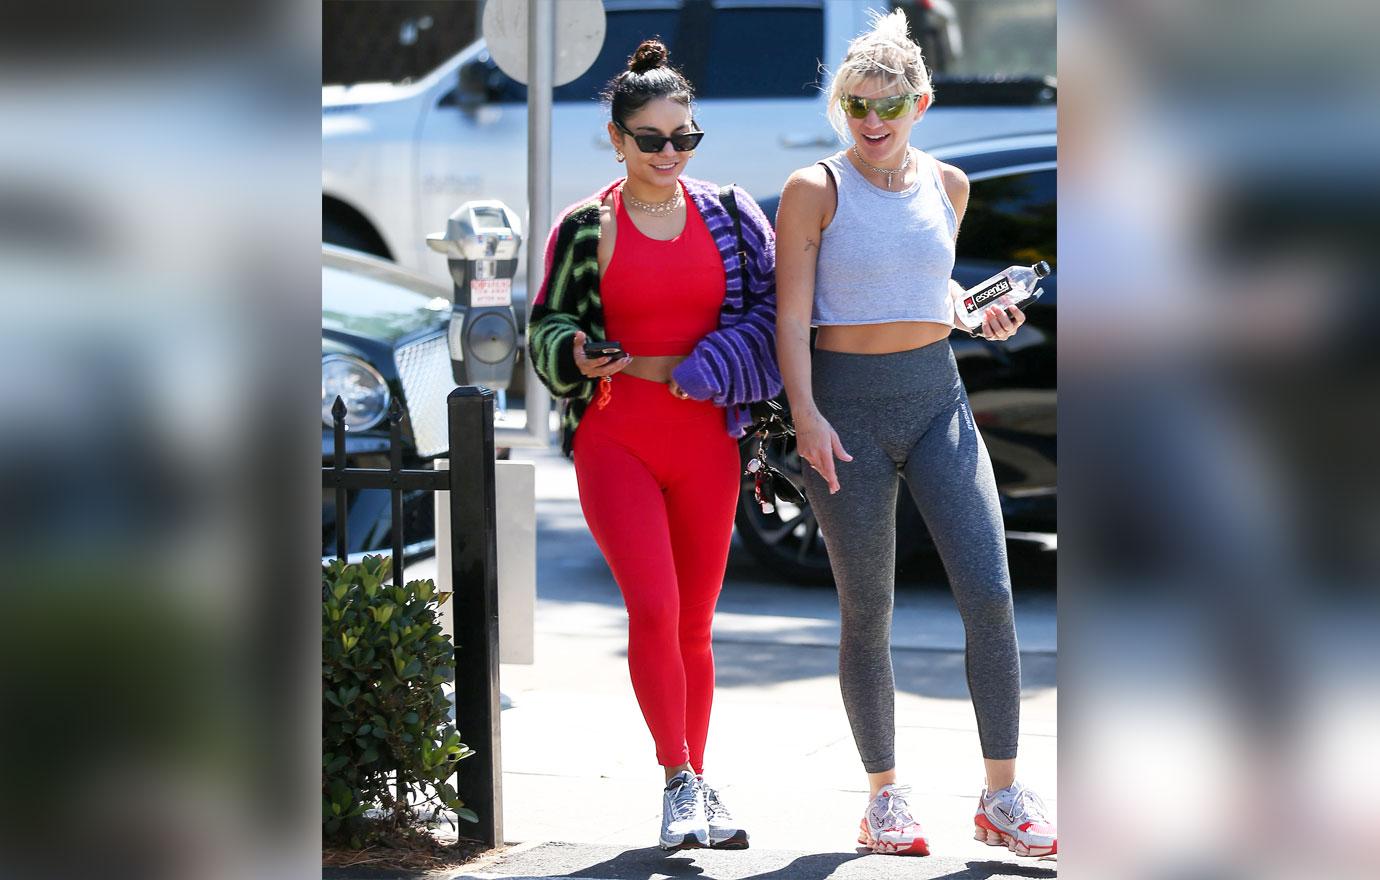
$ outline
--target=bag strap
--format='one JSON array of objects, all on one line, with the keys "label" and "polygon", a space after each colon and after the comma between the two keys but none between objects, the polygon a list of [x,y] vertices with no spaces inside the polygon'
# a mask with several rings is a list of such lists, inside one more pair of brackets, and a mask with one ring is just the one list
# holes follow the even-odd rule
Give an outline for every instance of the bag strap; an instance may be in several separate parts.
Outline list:
[{"label": "bag strap", "polygon": [[741,219],[733,189],[734,184],[726,184],[719,189],[719,199],[732,220],[739,261],[740,284],[745,303],[747,294],[746,252],[742,232]]}]

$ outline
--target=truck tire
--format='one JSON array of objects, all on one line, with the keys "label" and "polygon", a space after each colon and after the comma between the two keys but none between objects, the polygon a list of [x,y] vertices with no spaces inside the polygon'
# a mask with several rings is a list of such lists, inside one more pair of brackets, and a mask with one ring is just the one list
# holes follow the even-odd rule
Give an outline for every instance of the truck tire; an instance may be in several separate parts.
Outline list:
[{"label": "truck tire", "polygon": [[[778,504],[773,512],[764,514],[754,499],[754,479],[745,474],[742,479],[735,524],[741,544],[764,569],[782,580],[795,583],[832,584],[833,580],[825,543],[807,499],[804,508]],[[923,522],[903,486],[898,496],[896,565],[900,568],[907,565],[922,553],[934,551]],[[795,451],[794,437],[769,442],[767,456],[769,464],[787,476],[799,489],[804,486],[800,460]],[[756,451],[757,440],[750,436],[740,444],[740,459],[744,466]]]},{"label": "truck tire", "polygon": [[[807,501],[802,508],[778,504],[773,513],[763,513],[754,498],[754,478],[743,474],[735,523],[741,544],[765,569],[783,580],[800,583],[833,583],[827,553],[816,521]],[[799,458],[795,453],[794,437],[768,443],[768,462],[789,478],[798,488],[803,486]],[[740,446],[740,456],[744,466],[756,451],[757,440],[750,436]]]},{"label": "truck tire", "polygon": [[326,215],[322,220],[322,242],[367,253],[386,259],[392,259],[378,236],[371,230],[362,229],[335,216]]}]

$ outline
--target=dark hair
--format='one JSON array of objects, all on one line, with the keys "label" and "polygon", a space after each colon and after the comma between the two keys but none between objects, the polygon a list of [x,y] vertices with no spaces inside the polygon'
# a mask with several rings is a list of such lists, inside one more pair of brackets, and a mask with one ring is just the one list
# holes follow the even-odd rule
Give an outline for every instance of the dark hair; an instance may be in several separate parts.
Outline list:
[{"label": "dark hair", "polygon": [[689,107],[693,99],[693,89],[683,74],[668,65],[669,52],[663,43],[655,38],[641,42],[628,61],[628,69],[612,78],[601,94],[602,99],[609,104],[612,118],[619,125],[625,124],[626,119],[655,98],[667,98]]}]

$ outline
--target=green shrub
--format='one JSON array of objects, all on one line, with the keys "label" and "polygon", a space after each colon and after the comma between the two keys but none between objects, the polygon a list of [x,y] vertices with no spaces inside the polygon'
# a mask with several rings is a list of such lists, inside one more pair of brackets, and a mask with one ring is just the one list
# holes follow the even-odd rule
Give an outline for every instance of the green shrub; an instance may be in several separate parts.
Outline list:
[{"label": "green shrub", "polygon": [[392,559],[371,555],[358,565],[335,560],[323,566],[323,830],[328,839],[350,839],[358,846],[365,811],[382,810],[386,829],[398,830],[412,823],[413,814],[407,802],[396,797],[392,774],[433,809],[432,820],[446,806],[468,821],[477,821],[448,782],[457,761],[472,754],[448,719],[449,702],[441,683],[453,680],[454,645],[439,623],[438,609],[449,594],[438,595],[431,580],[412,581],[399,588],[388,583]]}]

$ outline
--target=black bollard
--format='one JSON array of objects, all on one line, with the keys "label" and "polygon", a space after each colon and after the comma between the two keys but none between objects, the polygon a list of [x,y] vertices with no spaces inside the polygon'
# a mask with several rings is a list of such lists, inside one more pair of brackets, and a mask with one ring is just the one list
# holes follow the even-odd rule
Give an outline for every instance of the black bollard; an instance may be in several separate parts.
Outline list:
[{"label": "black bollard", "polygon": [[484,387],[462,386],[452,391],[447,400],[450,453],[449,488],[455,661],[456,722],[462,739],[476,754],[458,763],[457,790],[465,805],[478,815],[477,837],[491,847],[502,843],[502,820],[499,682],[499,650],[494,421],[494,392]]}]

